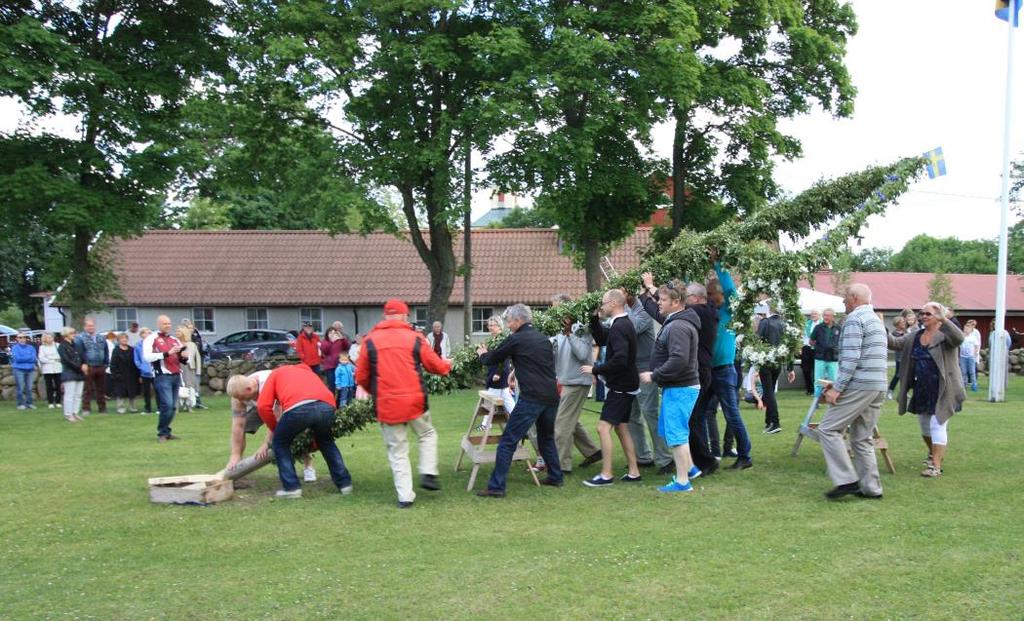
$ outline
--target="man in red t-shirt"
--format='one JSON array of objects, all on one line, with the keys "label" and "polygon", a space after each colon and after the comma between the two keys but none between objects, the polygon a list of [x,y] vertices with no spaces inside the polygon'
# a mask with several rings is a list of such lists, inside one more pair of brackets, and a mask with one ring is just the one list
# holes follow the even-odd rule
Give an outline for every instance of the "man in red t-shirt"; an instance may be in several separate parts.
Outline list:
[{"label": "man in red t-shirt", "polygon": [[439,490],[436,432],[431,423],[425,386],[422,375],[422,369],[438,375],[447,375],[452,367],[450,361],[443,359],[434,352],[423,335],[414,329],[408,321],[409,307],[401,300],[391,299],[384,305],[384,320],[377,324],[363,340],[355,375],[356,383],[372,395],[377,416],[387,448],[400,508],[411,507],[416,496],[413,490],[411,466],[408,454],[407,428],[411,427],[418,437],[420,482],[422,488],[433,491]]},{"label": "man in red t-shirt", "polygon": [[[301,485],[296,474],[291,444],[295,437],[306,429],[310,429],[327,464],[332,480],[342,494],[347,495],[352,492],[352,480],[334,440],[332,429],[335,414],[334,396],[308,365],[300,364],[280,367],[271,372],[259,393],[257,404],[258,414],[273,434],[272,445],[282,486],[275,496],[286,498],[300,498],[302,494]],[[275,412],[275,403],[279,406],[281,413],[279,419]]]}]

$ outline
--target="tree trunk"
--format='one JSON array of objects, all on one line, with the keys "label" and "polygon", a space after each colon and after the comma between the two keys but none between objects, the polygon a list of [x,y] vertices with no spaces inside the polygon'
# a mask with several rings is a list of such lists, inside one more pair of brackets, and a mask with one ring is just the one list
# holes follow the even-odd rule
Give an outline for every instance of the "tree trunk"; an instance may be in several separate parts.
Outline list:
[{"label": "tree trunk", "polygon": [[602,275],[600,266],[602,257],[599,243],[596,240],[588,239],[584,241],[584,266],[586,278],[586,287],[588,292],[592,292],[601,289],[604,283],[604,279]]},{"label": "tree trunk", "polygon": [[74,235],[71,268],[66,287],[71,317],[71,325],[80,330],[86,315],[91,306],[89,280],[90,275],[89,248],[92,236],[91,232],[81,228],[77,228]]},{"label": "tree trunk", "polygon": [[675,120],[674,137],[672,149],[672,178],[673,190],[671,215],[673,236],[678,236],[681,231],[684,220],[684,211],[686,203],[684,162],[686,139],[687,113],[677,106],[674,112]]},{"label": "tree trunk", "polygon": [[463,206],[464,212],[463,233],[464,249],[463,268],[464,288],[463,341],[469,343],[472,332],[472,317],[473,311],[471,278],[472,280],[471,227],[472,170],[471,161],[472,146],[467,136],[464,157],[464,185]]}]

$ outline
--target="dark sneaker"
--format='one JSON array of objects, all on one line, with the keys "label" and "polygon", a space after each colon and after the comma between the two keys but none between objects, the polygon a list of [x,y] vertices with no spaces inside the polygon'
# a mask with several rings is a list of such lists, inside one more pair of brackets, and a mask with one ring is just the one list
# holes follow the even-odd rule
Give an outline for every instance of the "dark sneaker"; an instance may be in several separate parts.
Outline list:
[{"label": "dark sneaker", "polygon": [[602,452],[599,450],[594,453],[586,458],[580,463],[579,467],[586,467],[602,460]]},{"label": "dark sneaker", "polygon": [[658,469],[657,473],[661,475],[670,474],[675,474],[675,465],[671,462],[663,466]]},{"label": "dark sneaker", "polygon": [[407,509],[412,507],[414,503],[412,502],[414,501],[398,501],[396,506],[400,509]]},{"label": "dark sneaker", "polygon": [[858,490],[855,494],[857,497],[865,499],[880,500],[883,498],[883,494],[872,495],[866,494]]},{"label": "dark sneaker", "polygon": [[734,449],[728,449],[723,452],[723,457],[726,458],[737,458],[739,457],[738,452]]},{"label": "dark sneaker", "polygon": [[477,492],[477,496],[481,497],[504,498],[506,494],[504,490],[496,490],[488,488]]},{"label": "dark sneaker", "polygon": [[423,489],[431,491],[437,491],[441,489],[441,486],[439,481],[435,475],[423,474],[421,477],[420,485]]},{"label": "dark sneaker", "polygon": [[859,482],[853,482],[853,483],[837,486],[828,492],[825,493],[825,497],[830,500],[837,500],[847,495],[852,495],[857,494],[860,490]]},{"label": "dark sneaker", "polygon": [[655,462],[653,460],[651,461],[638,461],[636,465],[640,468],[651,468],[655,466]]},{"label": "dark sneaker", "polygon": [[749,459],[738,459],[729,469],[738,470],[748,469],[752,467],[752,461]]},{"label": "dark sneaker", "polygon": [[772,425],[767,428],[766,427],[765,433],[770,434],[776,434],[780,432],[781,432],[781,426],[776,424],[777,425]]},{"label": "dark sneaker", "polygon": [[620,481],[627,483],[638,483],[642,481],[642,476],[638,475],[634,477],[627,473],[620,477]]},{"label": "dark sneaker", "polygon": [[540,484],[544,486],[558,487],[562,487],[564,485],[564,481],[557,481],[548,477],[541,480]]},{"label": "dark sneaker", "polygon": [[593,478],[583,481],[583,484],[589,487],[601,487],[610,486],[614,484],[614,478],[606,479],[599,474],[593,477]]}]

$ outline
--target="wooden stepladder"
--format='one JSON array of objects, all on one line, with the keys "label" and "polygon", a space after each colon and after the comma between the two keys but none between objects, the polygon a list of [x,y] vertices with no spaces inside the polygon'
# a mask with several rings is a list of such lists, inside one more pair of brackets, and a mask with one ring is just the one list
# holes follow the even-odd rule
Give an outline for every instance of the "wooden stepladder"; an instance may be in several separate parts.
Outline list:
[{"label": "wooden stepladder", "polygon": [[[464,457],[468,456],[472,466],[467,491],[472,491],[481,464],[496,462],[496,447],[510,415],[505,411],[502,397],[482,391],[478,391],[479,399],[466,434],[462,437],[460,454],[454,469],[459,470]],[[524,461],[536,485],[540,485],[532,464],[529,448],[521,441],[513,454],[512,461]]]},{"label": "wooden stepladder", "polygon": [[[791,454],[796,457],[804,436],[814,438],[814,434],[809,432],[818,428],[819,423],[811,421],[819,406],[825,389],[832,385],[832,381],[822,379],[817,382],[822,388],[822,393],[815,396],[797,432],[797,436]],[[880,451],[887,468],[891,474],[895,474],[895,468],[886,439],[882,436],[876,424],[873,430],[873,438],[876,450]]]}]

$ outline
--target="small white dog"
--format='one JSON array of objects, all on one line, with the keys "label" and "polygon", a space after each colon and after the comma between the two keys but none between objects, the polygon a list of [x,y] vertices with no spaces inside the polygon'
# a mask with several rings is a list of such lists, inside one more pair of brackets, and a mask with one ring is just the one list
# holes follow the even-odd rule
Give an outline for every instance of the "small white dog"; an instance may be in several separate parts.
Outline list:
[{"label": "small white dog", "polygon": [[196,396],[194,388],[187,386],[182,386],[179,388],[178,403],[178,411],[192,411],[196,404]]}]

